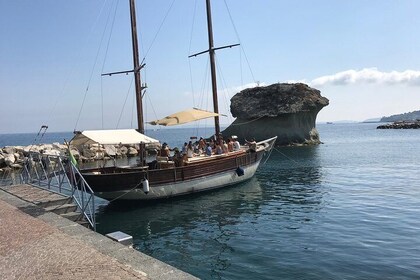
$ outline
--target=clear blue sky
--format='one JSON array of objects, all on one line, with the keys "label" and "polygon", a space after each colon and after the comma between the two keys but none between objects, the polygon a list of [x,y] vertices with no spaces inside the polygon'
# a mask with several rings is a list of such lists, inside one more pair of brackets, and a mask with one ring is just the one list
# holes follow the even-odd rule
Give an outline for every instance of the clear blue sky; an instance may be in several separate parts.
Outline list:
[{"label": "clear blue sky", "polygon": [[[230,99],[241,86],[256,82],[263,84],[290,81],[303,81],[320,90],[330,101],[330,105],[319,112],[318,121],[361,120],[420,109],[420,1],[334,1],[226,0],[238,34],[238,38],[223,0],[214,0],[212,4],[215,46],[242,42],[242,48],[225,49],[217,54],[221,110],[227,113]],[[112,1],[86,0],[41,0],[37,1],[21,0],[12,1],[0,0],[0,102],[1,106],[0,133],[36,132],[43,123],[49,125],[51,131],[67,131],[89,129],[116,128],[120,116],[119,128],[136,127],[132,116],[133,90],[129,87],[133,77],[124,75],[101,78],[99,73],[132,69],[128,0]],[[189,59],[187,55],[207,49],[204,0],[168,0],[146,1],[137,0],[137,16],[142,57],[147,53],[145,70],[142,75],[148,86],[145,99],[146,120],[152,120],[180,110],[196,106],[211,110],[206,56]],[[78,115],[86,92],[86,99],[78,121]],[[222,122],[229,123],[233,118],[223,118]],[[168,14],[159,32],[159,28],[168,10]],[[247,59],[253,74],[248,68]]]}]

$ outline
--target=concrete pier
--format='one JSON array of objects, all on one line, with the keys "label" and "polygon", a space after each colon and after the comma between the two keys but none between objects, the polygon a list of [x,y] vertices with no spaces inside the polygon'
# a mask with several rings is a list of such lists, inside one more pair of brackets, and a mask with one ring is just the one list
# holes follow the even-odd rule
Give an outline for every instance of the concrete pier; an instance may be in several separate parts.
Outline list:
[{"label": "concrete pier", "polygon": [[58,215],[19,198],[0,189],[0,270],[2,279],[144,279],[197,279],[197,278],[160,261],[135,250],[120,244],[106,237]]}]

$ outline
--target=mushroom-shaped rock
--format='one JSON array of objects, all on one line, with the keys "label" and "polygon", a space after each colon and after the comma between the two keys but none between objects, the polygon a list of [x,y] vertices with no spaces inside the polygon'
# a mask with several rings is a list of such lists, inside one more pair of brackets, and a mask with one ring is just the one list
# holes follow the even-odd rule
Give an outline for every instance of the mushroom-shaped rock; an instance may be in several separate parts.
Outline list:
[{"label": "mushroom-shaped rock", "polygon": [[301,144],[320,144],[319,135],[315,127],[316,116],[321,109],[329,104],[329,100],[321,95],[319,90],[312,88],[305,84],[301,83],[290,84],[286,83],[280,83],[262,87],[248,88],[236,94],[231,100],[231,112],[233,116],[237,118],[230,126],[223,131],[225,138],[235,134],[241,142],[247,139],[254,138],[257,140],[262,140],[277,136],[277,140],[276,145]]}]

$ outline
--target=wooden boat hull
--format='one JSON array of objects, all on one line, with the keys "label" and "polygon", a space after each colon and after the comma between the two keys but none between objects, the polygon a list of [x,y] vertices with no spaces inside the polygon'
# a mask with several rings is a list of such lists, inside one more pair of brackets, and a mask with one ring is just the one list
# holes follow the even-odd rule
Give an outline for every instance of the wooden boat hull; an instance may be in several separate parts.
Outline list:
[{"label": "wooden boat hull", "polygon": [[150,185],[150,190],[147,194],[143,191],[142,186],[130,190],[126,190],[107,192],[96,192],[95,195],[108,200],[118,199],[127,200],[151,200],[167,198],[215,189],[233,185],[247,180],[253,177],[258,167],[259,162],[246,167],[243,176],[238,176],[235,169],[216,174],[183,181],[157,185],[157,186]]},{"label": "wooden boat hull", "polygon": [[[115,167],[100,169],[92,169],[81,171],[83,177],[92,189],[96,196],[109,200],[119,199],[122,200],[150,200],[166,198],[194,193],[223,187],[239,183],[247,180],[253,177],[259,165],[265,150],[254,152],[248,152],[236,153],[229,155],[217,156],[213,158],[195,162],[181,167],[151,170],[134,170]],[[149,183],[149,192],[146,194],[143,190],[143,183],[146,177]],[[236,171],[238,167],[243,170],[243,175]]]}]

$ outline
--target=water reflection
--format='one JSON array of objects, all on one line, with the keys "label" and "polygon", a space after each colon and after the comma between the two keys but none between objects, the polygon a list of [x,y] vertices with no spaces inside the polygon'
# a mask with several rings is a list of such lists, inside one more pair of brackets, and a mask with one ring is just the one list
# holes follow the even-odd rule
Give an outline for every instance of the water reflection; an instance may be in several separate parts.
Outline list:
[{"label": "water reflection", "polygon": [[318,206],[322,204],[323,196],[326,192],[325,188],[322,184],[324,175],[320,163],[318,147],[300,147],[298,148],[289,147],[285,148],[277,148],[272,154],[269,162],[257,172],[257,176],[262,185],[264,192],[264,202],[270,202],[282,203],[288,205],[306,206],[308,211],[318,210]]},{"label": "water reflection", "polygon": [[240,185],[204,194],[198,194],[186,197],[162,201],[157,204],[135,202],[131,203],[113,203],[103,208],[97,219],[99,223],[98,232],[105,233],[121,230],[133,236],[136,249],[161,259],[189,272],[188,268],[180,264],[180,260],[184,260],[185,265],[201,266],[204,261],[208,264],[208,273],[217,274],[230,266],[230,261],[226,256],[231,254],[234,250],[230,243],[230,238],[236,234],[232,229],[249,217],[260,215],[260,208],[263,202],[261,185],[256,177]]},{"label": "water reflection", "polygon": [[226,270],[235,271],[237,263],[246,263],[247,255],[253,252],[256,246],[261,246],[258,236],[270,239],[289,232],[305,230],[306,226],[316,221],[323,204],[323,198],[326,192],[321,185],[323,177],[319,162],[317,149],[308,149],[304,148],[286,148],[273,152],[269,161],[258,171],[256,176],[246,183],[221,190],[152,203],[136,202],[128,202],[113,203],[101,209],[97,219],[99,223],[98,231],[105,233],[121,230],[133,236],[136,249],[151,255],[202,278],[222,278]]},{"label": "water reflection", "polygon": [[[222,226],[227,224],[234,223],[241,214],[257,212],[262,202],[262,194],[261,185],[256,177],[240,185],[224,189],[203,194],[197,194],[155,202],[131,201],[126,202],[122,201],[116,201],[102,208],[97,216],[100,223],[100,228],[112,230],[112,227],[127,228],[146,237],[149,233],[158,234],[168,232],[177,227],[181,226],[187,229],[196,224],[202,222],[211,222],[216,221]],[[118,221],[117,225],[114,221]]]}]

